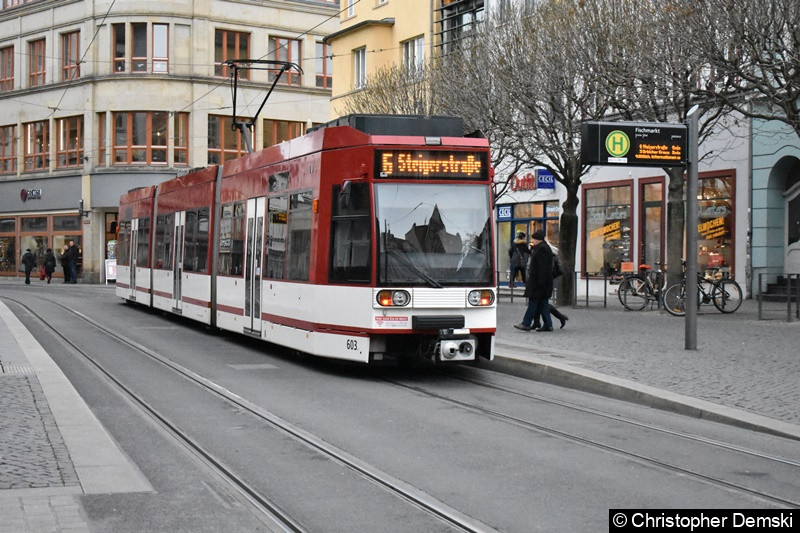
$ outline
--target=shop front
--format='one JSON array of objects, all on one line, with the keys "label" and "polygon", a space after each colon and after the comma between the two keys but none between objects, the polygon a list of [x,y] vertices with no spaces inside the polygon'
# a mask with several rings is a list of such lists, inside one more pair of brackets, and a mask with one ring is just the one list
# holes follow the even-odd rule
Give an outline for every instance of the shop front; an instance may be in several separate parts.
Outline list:
[{"label": "shop front", "polygon": [[[582,277],[613,277],[644,263],[654,268],[664,263],[666,256],[666,177],[647,177],[645,178],[588,183],[582,186],[581,210],[582,226]],[[713,270],[727,276],[734,276],[736,240],[735,198],[736,180],[735,170],[700,173],[697,197],[698,207],[698,271]]]}]

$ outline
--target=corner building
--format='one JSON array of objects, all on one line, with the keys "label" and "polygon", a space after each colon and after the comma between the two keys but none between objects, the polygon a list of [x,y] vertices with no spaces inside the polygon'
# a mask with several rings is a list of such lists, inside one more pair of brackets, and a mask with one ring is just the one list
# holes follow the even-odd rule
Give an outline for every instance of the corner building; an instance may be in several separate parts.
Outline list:
[{"label": "corner building", "polygon": [[[308,127],[328,120],[331,71],[321,53],[323,37],[338,29],[338,0],[176,0],[172,2],[136,2],[129,0],[3,0],[0,16],[0,276],[16,276],[26,247],[33,249],[41,265],[46,248],[53,248],[58,258],[63,245],[73,239],[81,250],[80,277],[83,283],[100,283],[113,278],[119,196],[132,189],[157,184],[191,168],[215,164],[242,155],[246,150],[239,133],[231,129],[233,108],[229,68],[223,62],[233,59],[272,59],[297,63],[303,70],[284,73],[255,123],[252,142],[254,151],[303,134]],[[241,70],[236,112],[240,119],[253,119],[276,74],[273,70]]]}]

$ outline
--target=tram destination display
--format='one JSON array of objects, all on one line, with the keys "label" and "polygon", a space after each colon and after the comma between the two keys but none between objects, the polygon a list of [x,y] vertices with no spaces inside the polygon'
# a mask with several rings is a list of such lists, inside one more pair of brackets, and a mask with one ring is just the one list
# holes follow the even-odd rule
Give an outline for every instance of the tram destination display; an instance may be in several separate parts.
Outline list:
[{"label": "tram destination display", "polygon": [[459,151],[416,150],[399,149],[395,150],[375,150],[375,178],[467,179],[484,180],[488,178],[488,164],[486,152]]},{"label": "tram destination display", "polygon": [[587,165],[616,165],[670,167],[685,167],[687,162],[687,126],[679,124],[612,122],[587,122],[582,125],[581,138],[581,163]]}]

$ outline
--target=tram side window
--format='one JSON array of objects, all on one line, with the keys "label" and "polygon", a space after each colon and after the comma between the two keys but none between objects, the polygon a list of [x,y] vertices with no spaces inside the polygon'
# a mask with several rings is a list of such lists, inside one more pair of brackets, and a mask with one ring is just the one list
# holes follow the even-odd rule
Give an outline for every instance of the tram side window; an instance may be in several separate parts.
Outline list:
[{"label": "tram side window", "polygon": [[184,261],[183,270],[187,272],[206,272],[207,266],[209,227],[209,207],[199,209],[186,211],[186,216],[184,254]]},{"label": "tram side window", "polygon": [[243,272],[243,257],[245,234],[245,202],[236,203],[222,206],[220,225],[220,230],[218,264],[219,275],[230,275],[241,276]]},{"label": "tram side window", "polygon": [[149,254],[150,221],[149,217],[139,219],[138,230],[136,265],[142,267],[149,267]]},{"label": "tram side window", "polygon": [[348,283],[369,283],[371,267],[371,243],[369,189],[366,183],[350,184],[349,190],[342,194],[342,186],[335,186],[333,190],[331,252],[329,277],[331,282]]},{"label": "tram side window", "polygon": [[175,223],[175,214],[171,213],[164,215],[158,215],[156,225],[156,258],[156,268],[172,269],[173,238]]},{"label": "tram side window", "polygon": [[289,251],[287,261],[288,267],[285,272],[285,279],[305,281],[309,280],[311,237],[311,227],[312,193],[309,191],[301,193],[290,195],[288,228],[289,234]]},{"label": "tram side window", "polygon": [[285,196],[281,197],[272,197],[268,199],[268,229],[267,252],[266,278],[277,279],[283,279],[286,253],[287,236],[288,232],[287,227],[287,217],[288,198]]},{"label": "tram side window", "polygon": [[130,220],[123,220],[119,222],[118,229],[117,258],[117,265],[130,266],[130,230],[131,224]]}]

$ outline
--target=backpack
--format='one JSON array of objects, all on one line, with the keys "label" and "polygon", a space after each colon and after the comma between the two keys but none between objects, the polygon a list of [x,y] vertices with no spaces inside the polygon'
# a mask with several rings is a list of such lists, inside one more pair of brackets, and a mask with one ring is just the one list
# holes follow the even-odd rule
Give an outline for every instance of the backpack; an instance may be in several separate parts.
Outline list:
[{"label": "backpack", "polygon": [[560,266],[560,262],[557,254],[553,254],[552,276],[554,280],[555,279],[561,276],[563,272]]}]

